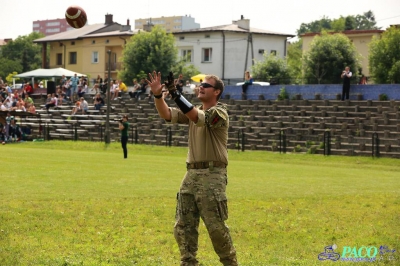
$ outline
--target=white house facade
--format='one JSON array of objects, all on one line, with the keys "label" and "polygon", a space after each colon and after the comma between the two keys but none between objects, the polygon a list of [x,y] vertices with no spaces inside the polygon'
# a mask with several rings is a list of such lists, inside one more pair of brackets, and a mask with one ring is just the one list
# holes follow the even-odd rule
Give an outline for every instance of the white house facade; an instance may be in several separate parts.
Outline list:
[{"label": "white house facade", "polygon": [[215,74],[223,79],[242,80],[245,70],[250,70],[254,60],[263,60],[263,53],[274,53],[281,57],[286,56],[287,37],[294,37],[294,35],[273,32],[265,30],[250,28],[250,20],[242,18],[240,21],[233,21],[233,24],[213,27],[187,30],[174,33],[178,50],[179,56],[184,58],[196,66],[203,74]]}]

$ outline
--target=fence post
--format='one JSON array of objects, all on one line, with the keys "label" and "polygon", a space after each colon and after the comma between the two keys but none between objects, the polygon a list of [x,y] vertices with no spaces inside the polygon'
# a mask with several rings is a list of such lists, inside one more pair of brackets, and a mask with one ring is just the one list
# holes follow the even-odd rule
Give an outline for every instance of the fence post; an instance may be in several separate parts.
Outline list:
[{"label": "fence post", "polygon": [[138,128],[136,124],[135,129],[135,144],[138,144]]},{"label": "fence post", "polygon": [[330,131],[325,131],[324,134],[324,153],[325,157],[326,155],[330,155],[331,153],[331,138]]},{"label": "fence post", "polygon": [[241,147],[242,145],[241,149],[243,153],[245,150],[245,139],[244,130],[242,127],[241,132]]},{"label": "fence post", "polygon": [[131,135],[131,144],[135,143],[134,142],[134,129],[135,128],[131,127],[131,132],[132,130]]},{"label": "fence post", "polygon": [[377,133],[375,131],[372,136],[372,157],[380,158],[378,157],[380,157],[379,144],[379,138]]},{"label": "fence post", "polygon": [[77,141],[78,139],[77,129],[77,125],[75,122],[74,127],[74,141]]},{"label": "fence post", "polygon": [[279,152],[281,153],[283,153],[281,152],[286,153],[286,132],[284,130],[280,130],[279,137]]},{"label": "fence post", "polygon": [[102,142],[103,139],[103,126],[101,123],[100,128],[100,138]]},{"label": "fence post", "polygon": [[171,127],[167,127],[166,132],[166,146],[167,146],[171,147],[172,143],[172,134]]}]

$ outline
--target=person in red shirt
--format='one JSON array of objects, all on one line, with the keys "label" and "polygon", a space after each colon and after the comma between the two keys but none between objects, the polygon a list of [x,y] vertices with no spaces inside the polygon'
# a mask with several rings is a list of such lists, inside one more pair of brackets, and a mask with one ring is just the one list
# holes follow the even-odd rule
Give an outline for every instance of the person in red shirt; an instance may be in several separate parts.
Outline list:
[{"label": "person in red shirt", "polygon": [[27,82],[28,83],[26,83],[24,88],[26,93],[29,95],[31,95],[33,93],[33,89],[31,85]]}]

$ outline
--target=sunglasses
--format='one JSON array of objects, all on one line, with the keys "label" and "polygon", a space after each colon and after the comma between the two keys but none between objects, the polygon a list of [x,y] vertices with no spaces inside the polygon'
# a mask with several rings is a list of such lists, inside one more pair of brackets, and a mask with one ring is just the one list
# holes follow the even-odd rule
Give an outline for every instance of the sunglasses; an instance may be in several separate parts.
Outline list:
[{"label": "sunglasses", "polygon": [[200,87],[207,88],[213,88],[215,87],[208,83],[202,83],[201,82]]}]

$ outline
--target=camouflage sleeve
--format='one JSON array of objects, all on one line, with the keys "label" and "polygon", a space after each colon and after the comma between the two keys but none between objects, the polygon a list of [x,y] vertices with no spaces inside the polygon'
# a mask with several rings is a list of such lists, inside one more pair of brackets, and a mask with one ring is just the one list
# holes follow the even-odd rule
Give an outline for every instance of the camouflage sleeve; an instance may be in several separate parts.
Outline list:
[{"label": "camouflage sleeve", "polygon": [[176,108],[174,108],[170,107],[171,115],[171,121],[166,121],[167,123],[176,124],[176,123],[181,124],[188,124],[189,122],[189,118],[185,115],[183,113],[180,109]]},{"label": "camouflage sleeve", "polygon": [[228,127],[229,122],[228,115],[227,111],[225,106],[219,105],[216,106],[211,108],[205,111],[199,110],[199,115],[198,113],[199,120],[197,124],[195,125],[200,126],[206,126],[211,128]]}]

